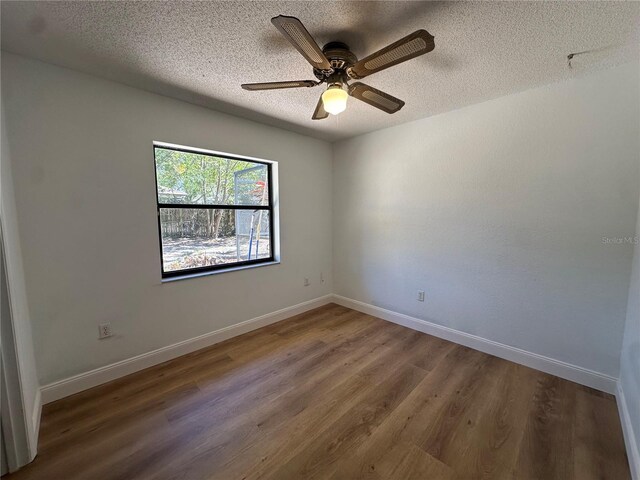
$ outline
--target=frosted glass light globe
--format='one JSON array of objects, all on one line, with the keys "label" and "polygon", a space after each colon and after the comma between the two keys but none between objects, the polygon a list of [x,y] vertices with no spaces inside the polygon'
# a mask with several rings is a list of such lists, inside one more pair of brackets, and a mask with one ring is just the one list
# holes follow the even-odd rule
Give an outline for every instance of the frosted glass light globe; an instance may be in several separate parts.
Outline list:
[{"label": "frosted glass light globe", "polygon": [[322,95],[322,100],[325,111],[333,115],[336,115],[344,111],[346,107],[348,97],[348,93],[339,86],[330,86]]}]

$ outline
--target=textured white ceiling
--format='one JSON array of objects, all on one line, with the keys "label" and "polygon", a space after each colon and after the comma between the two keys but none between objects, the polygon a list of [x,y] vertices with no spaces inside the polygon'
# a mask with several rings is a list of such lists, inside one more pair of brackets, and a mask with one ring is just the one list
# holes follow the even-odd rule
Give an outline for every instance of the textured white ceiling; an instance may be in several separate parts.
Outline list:
[{"label": "textured white ceiling", "polygon": [[[123,83],[331,141],[398,124],[622,63],[638,57],[640,14],[640,3],[632,2],[347,2],[320,1],[308,2],[108,2],[1,2],[2,49],[115,80]],[[345,41],[360,58],[421,27],[435,36],[435,51],[367,78],[363,81],[406,101],[404,109],[392,116],[351,98],[346,113],[317,122],[310,119],[323,87],[259,92],[242,91],[240,84],[245,82],[314,79],[310,66],[270,23],[270,18],[279,14],[298,16],[321,46],[332,40]],[[567,66],[567,53],[595,49],[599,51],[575,57],[571,71]]]}]

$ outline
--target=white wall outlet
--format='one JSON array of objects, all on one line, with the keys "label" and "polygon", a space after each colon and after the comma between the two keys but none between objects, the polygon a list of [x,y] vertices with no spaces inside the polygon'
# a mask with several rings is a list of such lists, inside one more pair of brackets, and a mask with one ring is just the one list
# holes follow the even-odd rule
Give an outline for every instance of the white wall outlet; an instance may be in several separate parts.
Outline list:
[{"label": "white wall outlet", "polygon": [[304,283],[303,283],[305,287],[310,285],[310,282],[308,278],[304,278]]},{"label": "white wall outlet", "polygon": [[101,323],[103,324],[99,324],[99,338],[102,339],[107,338],[112,336],[112,331],[111,324],[109,323]]},{"label": "white wall outlet", "polygon": [[420,289],[417,293],[417,300],[421,302],[424,302],[425,298],[425,292],[421,290]]},{"label": "white wall outlet", "polygon": [[320,282],[323,283],[325,282],[324,275],[321,271],[320,276]]}]

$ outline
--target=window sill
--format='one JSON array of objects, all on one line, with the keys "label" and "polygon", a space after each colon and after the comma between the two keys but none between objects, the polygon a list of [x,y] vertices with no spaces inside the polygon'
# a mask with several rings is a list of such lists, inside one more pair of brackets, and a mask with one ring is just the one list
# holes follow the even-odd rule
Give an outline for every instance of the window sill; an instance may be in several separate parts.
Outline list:
[{"label": "window sill", "polygon": [[280,260],[273,260],[275,261],[232,267],[222,269],[203,272],[190,274],[186,274],[173,277],[162,278],[161,283],[168,283],[183,280],[207,276],[216,275],[237,271],[262,267],[275,265],[280,264]]}]

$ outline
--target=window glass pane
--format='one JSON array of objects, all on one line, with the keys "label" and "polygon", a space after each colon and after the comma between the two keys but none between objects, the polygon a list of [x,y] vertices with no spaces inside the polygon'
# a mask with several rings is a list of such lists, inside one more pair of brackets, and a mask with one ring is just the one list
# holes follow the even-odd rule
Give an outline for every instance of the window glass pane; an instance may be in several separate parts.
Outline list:
[{"label": "window glass pane", "polygon": [[168,273],[177,271],[203,267],[231,264],[248,260],[267,259],[271,257],[270,218],[268,210],[202,209],[176,208],[160,208],[160,220],[164,271]]},{"label": "window glass pane", "polygon": [[251,162],[218,157],[206,154],[185,152],[155,147],[158,203],[188,204],[243,205],[268,205],[269,199],[267,165]]}]

